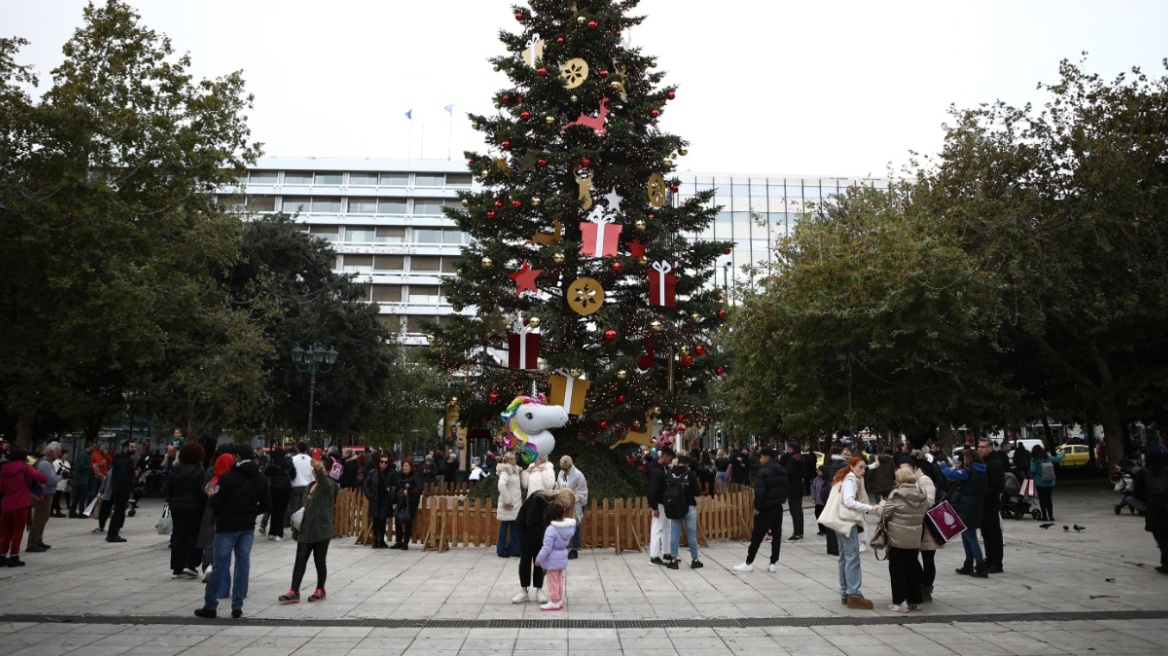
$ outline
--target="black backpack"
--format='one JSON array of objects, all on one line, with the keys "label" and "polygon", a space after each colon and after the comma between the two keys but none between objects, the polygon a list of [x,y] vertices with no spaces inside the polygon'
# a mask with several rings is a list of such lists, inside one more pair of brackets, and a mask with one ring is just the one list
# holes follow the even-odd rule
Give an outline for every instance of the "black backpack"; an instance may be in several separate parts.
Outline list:
[{"label": "black backpack", "polygon": [[670,519],[685,519],[689,506],[687,498],[688,474],[679,475],[672,472],[668,474],[662,500],[666,517]]}]

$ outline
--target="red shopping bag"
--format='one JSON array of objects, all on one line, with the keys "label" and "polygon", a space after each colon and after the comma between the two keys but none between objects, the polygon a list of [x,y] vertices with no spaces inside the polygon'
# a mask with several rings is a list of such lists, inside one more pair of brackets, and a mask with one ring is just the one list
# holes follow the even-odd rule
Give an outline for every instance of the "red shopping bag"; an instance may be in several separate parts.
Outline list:
[{"label": "red shopping bag", "polygon": [[948,501],[943,501],[926,512],[926,524],[936,540],[940,543],[945,543],[960,535],[967,528]]}]

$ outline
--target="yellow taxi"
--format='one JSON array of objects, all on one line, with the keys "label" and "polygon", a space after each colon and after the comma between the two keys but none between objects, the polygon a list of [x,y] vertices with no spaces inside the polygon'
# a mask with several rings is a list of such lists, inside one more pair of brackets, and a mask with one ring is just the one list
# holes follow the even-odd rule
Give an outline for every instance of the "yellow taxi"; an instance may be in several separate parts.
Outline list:
[{"label": "yellow taxi", "polygon": [[1078,467],[1087,465],[1090,458],[1090,450],[1088,446],[1077,444],[1069,444],[1058,447],[1058,453],[1066,455],[1060,464],[1063,467]]},{"label": "yellow taxi", "polygon": [[809,454],[814,456],[816,460],[816,469],[824,464],[825,457],[825,453],[820,452],[810,451]]}]

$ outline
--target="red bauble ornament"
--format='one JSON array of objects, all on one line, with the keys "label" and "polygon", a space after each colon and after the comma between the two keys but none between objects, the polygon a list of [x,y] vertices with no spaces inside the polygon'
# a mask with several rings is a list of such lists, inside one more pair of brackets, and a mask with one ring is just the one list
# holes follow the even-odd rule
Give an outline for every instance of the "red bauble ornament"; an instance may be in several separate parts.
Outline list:
[{"label": "red bauble ornament", "polygon": [[676,418],[677,423],[682,424],[686,423],[685,415],[679,413]]},{"label": "red bauble ornament", "polygon": [[621,394],[616,397],[616,401],[618,404],[622,404],[626,403],[627,399],[625,395]]},{"label": "red bauble ornament", "polygon": [[655,214],[653,213],[649,213],[645,215],[648,220],[652,220],[655,219]]},{"label": "red bauble ornament", "polygon": [[602,420],[598,421],[597,426],[600,430],[607,430],[610,423],[606,420]]},{"label": "red bauble ornament", "polygon": [[496,212],[493,210],[489,210],[486,215],[488,219],[493,220],[496,218]]},{"label": "red bauble ornament", "polygon": [[545,67],[541,67],[537,69],[537,74],[541,77],[545,77],[548,75],[548,71]]},{"label": "red bauble ornament", "polygon": [[489,403],[494,404],[499,400],[499,394],[493,391],[489,393],[488,398]]},{"label": "red bauble ornament", "polygon": [[732,253],[732,248],[729,248],[729,247],[724,250],[724,254],[729,255]]},{"label": "red bauble ornament", "polygon": [[586,168],[590,167],[591,163],[591,162],[590,158],[586,157],[582,157],[580,161],[582,167]]},{"label": "red bauble ornament", "polygon": [[667,92],[667,97],[670,101],[676,98],[676,95],[674,91],[671,90]]},{"label": "red bauble ornament", "polygon": [[593,20],[592,20],[587,23],[587,27],[590,29],[597,29],[598,25],[597,21]]},{"label": "red bauble ornament", "polygon": [[611,267],[614,272],[619,273],[623,270],[623,266],[621,262],[617,261],[612,263]]},{"label": "red bauble ornament", "polygon": [[525,15],[524,13],[520,11],[515,13],[515,17],[517,21],[522,22],[525,20]]},{"label": "red bauble ornament", "polygon": [[722,376],[726,373],[724,368],[719,366],[715,370],[716,375],[718,376]]},{"label": "red bauble ornament", "polygon": [[602,79],[607,77],[609,75],[609,71],[607,70],[600,70],[598,74]]},{"label": "red bauble ornament", "polygon": [[548,164],[548,160],[545,158],[539,158],[537,162],[538,166],[542,167],[546,167]]},{"label": "red bauble ornament", "polygon": [[725,309],[724,308],[720,308],[717,312],[717,316],[720,320],[725,318],[727,313]]},{"label": "red bauble ornament", "polygon": [[502,97],[502,102],[505,104],[509,104],[511,100],[511,95],[509,94],[504,94]]},{"label": "red bauble ornament", "polygon": [[722,293],[718,293],[715,298],[719,302],[723,302],[724,298]]},{"label": "red bauble ornament", "polygon": [[505,140],[501,143],[501,147],[505,150],[510,150],[511,148],[511,142],[507,140]]},{"label": "red bauble ornament", "polygon": [[522,120],[526,120],[530,119],[531,115],[531,113],[525,110],[520,113],[520,117]]},{"label": "red bauble ornament", "polygon": [[694,359],[692,355],[686,355],[682,357],[682,364],[686,366],[692,366]]},{"label": "red bauble ornament", "polygon": [[660,111],[656,108],[650,111],[650,115],[654,118],[656,118],[660,116]]},{"label": "red bauble ornament", "polygon": [[474,165],[476,161],[474,158],[470,158],[469,160],[468,158],[468,164],[472,166]]},{"label": "red bauble ornament", "polygon": [[511,201],[511,205],[514,209],[518,209],[522,206],[522,202],[517,199],[515,199]]},{"label": "red bauble ornament", "polygon": [[564,37],[557,37],[556,39],[556,43],[562,45],[565,41]]},{"label": "red bauble ornament", "polygon": [[699,344],[701,343],[695,345],[694,349],[694,353],[698,356],[702,356],[706,355],[706,350],[703,344]]},{"label": "red bauble ornament", "polygon": [[504,203],[500,200],[496,200],[494,204],[495,208],[500,209],[504,207]]},{"label": "red bauble ornament", "polygon": [[679,185],[675,184],[671,186],[671,191],[676,194],[679,190]]},{"label": "red bauble ornament", "polygon": [[616,340],[618,335],[617,331],[613,329],[606,329],[603,335],[605,340],[610,342]]}]

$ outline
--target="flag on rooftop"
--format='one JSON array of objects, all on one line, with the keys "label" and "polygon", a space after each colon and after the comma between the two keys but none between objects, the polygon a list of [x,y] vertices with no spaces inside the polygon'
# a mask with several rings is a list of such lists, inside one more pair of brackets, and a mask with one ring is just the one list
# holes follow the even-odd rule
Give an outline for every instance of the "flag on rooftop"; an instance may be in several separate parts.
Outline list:
[{"label": "flag on rooftop", "polygon": [[412,108],[405,113],[405,114],[407,118],[408,119],[412,120]]},{"label": "flag on rooftop", "polygon": [[450,104],[444,107],[445,111],[446,111],[452,115],[452,111],[454,106],[453,104]]}]

